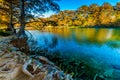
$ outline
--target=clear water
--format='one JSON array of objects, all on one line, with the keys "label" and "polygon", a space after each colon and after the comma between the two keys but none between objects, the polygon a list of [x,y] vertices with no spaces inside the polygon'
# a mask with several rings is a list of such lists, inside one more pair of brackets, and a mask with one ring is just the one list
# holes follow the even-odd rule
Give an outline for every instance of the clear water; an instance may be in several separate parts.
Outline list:
[{"label": "clear water", "polygon": [[[32,34],[34,38],[37,42],[38,45],[37,46],[48,48],[49,48],[50,51],[54,51],[56,50],[60,51],[61,55],[64,56],[74,58],[81,59],[87,62],[88,63],[94,64],[97,67],[101,65],[101,67],[107,66],[114,69],[120,70],[120,29],[103,29],[85,28],[76,28],[74,29],[51,29],[46,31],[48,32],[42,32],[34,30],[35,31],[30,31]],[[120,74],[119,75],[120,77]]]}]

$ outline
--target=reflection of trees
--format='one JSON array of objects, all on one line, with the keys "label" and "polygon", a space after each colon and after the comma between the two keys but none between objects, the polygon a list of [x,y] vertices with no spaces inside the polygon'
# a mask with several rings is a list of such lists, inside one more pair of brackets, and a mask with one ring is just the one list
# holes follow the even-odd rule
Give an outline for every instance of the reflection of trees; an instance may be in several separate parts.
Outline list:
[{"label": "reflection of trees", "polygon": [[75,29],[73,32],[74,36],[73,34],[74,37],[73,38],[78,42],[93,42],[97,43],[95,42],[103,43],[109,40],[113,41],[118,40],[120,40],[119,35],[120,37],[119,32],[119,30],[107,29]]},{"label": "reflection of trees", "polygon": [[55,28],[47,31],[51,31],[49,32],[54,33],[61,36],[62,37],[67,38],[71,38],[77,41],[78,42],[98,42],[102,43],[108,41],[109,40],[113,41],[118,40],[120,40],[120,39],[119,35],[120,37],[119,30],[115,29],[101,29],[87,28],[74,29],[60,28]]}]

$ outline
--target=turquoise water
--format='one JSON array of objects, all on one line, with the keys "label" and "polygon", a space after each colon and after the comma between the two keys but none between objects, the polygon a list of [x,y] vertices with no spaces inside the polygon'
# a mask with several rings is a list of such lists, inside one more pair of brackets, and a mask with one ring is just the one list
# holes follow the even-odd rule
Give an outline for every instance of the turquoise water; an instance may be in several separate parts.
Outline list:
[{"label": "turquoise water", "polygon": [[[32,33],[34,40],[38,41],[37,42],[37,46],[41,47],[45,49],[47,48],[52,55],[54,55],[55,53],[52,54],[52,52],[57,51],[55,50],[59,51],[60,55],[64,57],[71,58],[69,59],[75,58],[73,59],[81,60],[94,66],[95,67],[99,67],[107,69],[112,69],[119,72],[120,68],[120,30],[118,29],[103,29],[85,28],[80,28],[75,29],[55,29],[51,30],[48,32],[41,32],[36,30],[32,31],[29,31]],[[116,75],[120,77],[120,75],[118,74]],[[115,76],[115,73],[114,74]]]}]

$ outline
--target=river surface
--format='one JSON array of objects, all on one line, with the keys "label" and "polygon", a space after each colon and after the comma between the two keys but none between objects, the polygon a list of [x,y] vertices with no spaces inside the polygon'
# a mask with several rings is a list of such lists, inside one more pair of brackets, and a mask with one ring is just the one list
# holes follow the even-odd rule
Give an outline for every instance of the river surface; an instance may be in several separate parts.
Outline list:
[{"label": "river surface", "polygon": [[37,42],[37,46],[47,48],[49,48],[49,51],[54,52],[56,50],[60,52],[62,56],[64,56],[68,57],[81,59],[89,63],[93,64],[100,65],[100,64],[105,66],[106,65],[110,67],[115,69],[120,70],[120,29],[104,29],[86,28],[76,28],[74,29],[51,29],[46,31],[48,32],[41,32],[36,30],[32,31],[30,31],[33,36],[34,40],[38,41]]}]

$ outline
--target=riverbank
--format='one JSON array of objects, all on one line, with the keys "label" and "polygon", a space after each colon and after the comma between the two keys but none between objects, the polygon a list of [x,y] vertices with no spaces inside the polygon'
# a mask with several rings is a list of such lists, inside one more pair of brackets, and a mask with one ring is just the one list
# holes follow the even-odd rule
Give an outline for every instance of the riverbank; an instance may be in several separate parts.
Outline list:
[{"label": "riverbank", "polygon": [[68,74],[64,74],[63,71],[61,71],[58,67],[53,64],[55,63],[53,63],[46,58],[42,56],[29,56],[24,53],[20,51],[19,50],[19,49],[15,47],[11,44],[10,43],[10,42],[13,37],[11,36],[7,37],[0,37],[0,80],[72,80],[72,77]]}]

